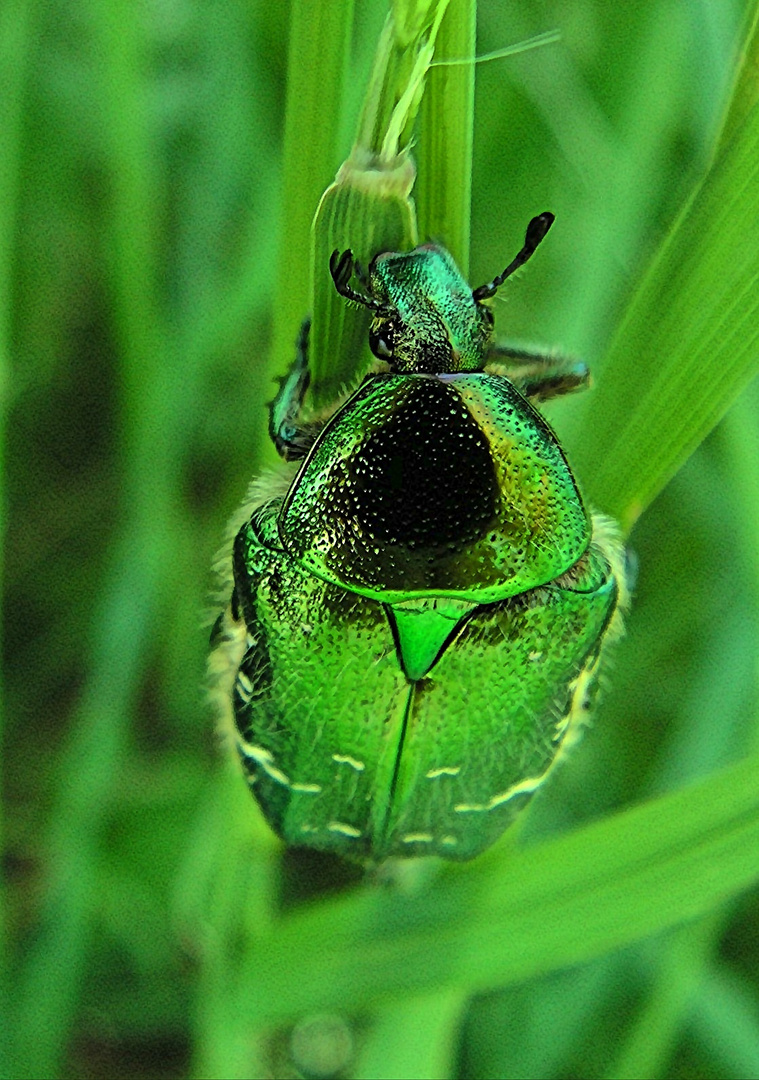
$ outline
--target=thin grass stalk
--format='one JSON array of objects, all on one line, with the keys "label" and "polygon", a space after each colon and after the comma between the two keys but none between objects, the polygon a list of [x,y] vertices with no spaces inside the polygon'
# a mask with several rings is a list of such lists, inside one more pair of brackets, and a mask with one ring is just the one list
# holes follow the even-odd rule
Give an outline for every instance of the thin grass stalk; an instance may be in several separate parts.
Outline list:
[{"label": "thin grass stalk", "polygon": [[232,1005],[236,998],[241,946],[243,940],[254,954],[272,930],[280,894],[281,845],[255,810],[237,772],[237,762],[231,763],[208,792],[208,804],[204,807],[200,833],[194,837],[177,888],[175,916],[184,939],[197,941],[200,971],[195,999],[192,1077],[242,1077],[267,1075],[263,1042],[251,1023],[239,1024],[239,1017]]},{"label": "thin grass stalk", "polygon": [[605,1074],[608,1080],[636,1080],[640,1077],[658,1078],[669,1075],[670,1062],[685,1021],[697,991],[713,958],[719,938],[725,926],[727,911],[721,910],[695,923],[679,927],[666,937],[658,950],[654,977],[645,999],[629,1027],[618,1053]]},{"label": "thin grass stalk", "polygon": [[415,190],[419,236],[424,241],[430,239],[441,241],[450,250],[464,276],[468,275],[469,261],[475,76],[476,0],[450,0],[436,41],[435,56],[428,78],[420,114],[420,133],[415,145],[418,177]]},{"label": "thin grass stalk", "polygon": [[[756,420],[759,415],[759,382],[755,379],[731,409],[724,421],[726,455],[733,484],[737,514],[739,542],[743,550],[743,560],[748,572],[749,584],[754,600],[754,609],[759,611],[759,425]],[[751,735],[751,749],[759,750],[759,717],[756,717]],[[755,685],[759,693],[759,654],[755,663]]]},{"label": "thin grass stalk", "polygon": [[744,27],[740,40],[733,84],[715,151],[718,156],[733,138],[759,99],[759,3],[747,8],[744,19]]},{"label": "thin grass stalk", "polygon": [[[24,100],[33,43],[35,4],[30,0],[13,0],[4,6],[0,15],[0,83],[4,88],[3,122],[0,126],[0,580],[4,581],[4,545],[6,529],[5,468],[5,433],[10,394],[16,230],[21,190],[21,175],[24,144]],[[0,1001],[9,1002],[10,957],[8,949],[5,875],[0,884]],[[0,1076],[12,1075],[10,1037],[12,1026],[6,1013],[6,1022],[0,1030]],[[4,687],[0,681],[0,750],[4,747],[5,723]],[[5,851],[5,832],[3,814],[3,792],[0,788],[0,852]]]},{"label": "thin grass stalk", "polygon": [[314,219],[312,257],[313,291],[309,354],[311,402],[318,410],[331,403],[366,370],[371,358],[366,344],[370,313],[350,307],[337,295],[328,269],[331,252],[350,250],[364,267],[381,251],[406,251],[418,244],[415,207],[411,195],[416,173],[410,152],[416,118],[422,101],[437,39],[450,0],[395,0],[379,40],[350,159],[343,163],[333,184],[325,191]]},{"label": "thin grass stalk", "polygon": [[108,586],[94,615],[89,677],[60,766],[61,780],[47,839],[49,878],[37,935],[20,971],[20,1076],[59,1076],[80,995],[97,884],[102,830],[114,788],[118,786],[128,739],[128,719],[139,693],[146,649],[152,635],[161,562],[174,532],[171,484],[165,469],[170,441],[166,427],[168,379],[157,298],[158,266],[156,221],[158,174],[151,156],[143,74],[145,53],[144,26],[126,0],[107,4],[94,3],[90,10],[99,56],[104,129],[110,134],[106,147],[110,193],[106,226],[112,244],[111,284],[121,365],[123,410],[121,436],[124,461],[128,464],[123,486],[121,527],[111,554]]}]

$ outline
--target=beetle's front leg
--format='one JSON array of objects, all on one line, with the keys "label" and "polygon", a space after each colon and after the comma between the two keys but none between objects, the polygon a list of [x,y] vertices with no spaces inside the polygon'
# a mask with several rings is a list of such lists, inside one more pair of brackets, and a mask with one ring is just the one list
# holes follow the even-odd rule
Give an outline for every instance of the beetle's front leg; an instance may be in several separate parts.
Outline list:
[{"label": "beetle's front leg", "polygon": [[310,328],[310,318],[306,318],[302,323],[296,346],[296,356],[287,374],[280,379],[280,388],[270,405],[269,430],[270,436],[280,456],[286,461],[300,459],[304,457],[312,445],[321,426],[310,423],[305,418],[304,400],[310,381],[310,373],[308,363],[308,348]]},{"label": "beetle's front leg", "polygon": [[586,364],[573,358],[543,353],[522,348],[516,348],[501,344],[493,344],[487,352],[485,372],[507,377],[524,397],[540,401],[587,388],[590,381],[590,373]]}]

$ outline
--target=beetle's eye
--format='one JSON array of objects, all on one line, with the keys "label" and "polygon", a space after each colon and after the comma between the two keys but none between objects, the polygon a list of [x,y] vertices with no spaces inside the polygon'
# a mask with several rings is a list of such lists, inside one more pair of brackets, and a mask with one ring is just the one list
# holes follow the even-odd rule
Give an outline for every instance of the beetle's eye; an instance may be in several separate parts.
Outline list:
[{"label": "beetle's eye", "polygon": [[491,308],[484,305],[480,305],[481,309],[484,314],[485,320],[490,327],[494,327],[494,321],[495,321],[493,312]]},{"label": "beetle's eye", "polygon": [[380,359],[390,359],[393,357],[394,337],[394,328],[392,323],[385,323],[379,328],[370,330],[369,337],[369,342],[370,348],[374,355]]}]

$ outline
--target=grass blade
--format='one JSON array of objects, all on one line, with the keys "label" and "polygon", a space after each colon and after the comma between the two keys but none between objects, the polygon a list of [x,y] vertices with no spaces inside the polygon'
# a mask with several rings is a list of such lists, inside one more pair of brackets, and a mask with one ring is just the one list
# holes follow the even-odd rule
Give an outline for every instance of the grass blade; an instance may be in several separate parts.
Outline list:
[{"label": "grass blade", "polygon": [[[4,88],[4,116],[0,131],[0,550],[0,573],[3,578],[6,519],[5,475],[6,470],[5,453],[6,422],[9,399],[10,364],[12,351],[13,281],[17,218],[22,172],[22,153],[24,134],[24,99],[30,51],[33,41],[35,5],[29,0],[15,0],[4,6],[0,20],[0,80]],[[6,877],[0,883],[0,1000],[7,1001],[9,989],[8,950],[6,920]],[[8,1038],[10,1026],[6,1024],[0,1035],[0,1076],[10,1075]],[[5,710],[4,685],[0,685],[0,747],[4,744]],[[0,802],[0,852],[5,850],[4,813]]]},{"label": "grass blade", "polygon": [[276,296],[282,300],[274,306],[273,346],[268,367],[274,376],[287,370],[294,356],[294,347],[301,321],[310,308],[311,224],[322,192],[333,178],[340,161],[339,137],[341,118],[341,106],[347,69],[353,14],[353,0],[294,0],[290,18],[290,36],[283,158],[280,250]]},{"label": "grass blade", "polygon": [[755,854],[759,843],[759,760],[752,758],[702,782],[518,854],[498,868],[498,853],[461,872],[448,873],[419,897],[364,891],[284,920],[269,941],[261,942],[240,980],[238,1006],[252,1023],[278,1022],[306,1010],[341,1008],[353,1011],[393,996],[458,985],[474,991],[505,985],[591,958],[707,912],[757,880],[759,873]]},{"label": "grass blade", "polygon": [[600,385],[584,409],[581,441],[572,455],[591,502],[615,516],[628,528],[711,430],[759,368],[759,252],[755,224],[759,215],[759,106],[753,107],[730,144],[723,150],[646,275],[613,342]]},{"label": "grass blade", "polygon": [[174,494],[165,464],[171,460],[171,413],[166,404],[171,386],[160,330],[156,290],[158,280],[156,171],[145,129],[147,121],[141,75],[146,26],[124,2],[92,6],[93,31],[100,47],[104,126],[111,136],[107,145],[110,195],[105,217],[112,248],[112,281],[115,329],[121,353],[122,440],[133,467],[122,490],[124,525],[112,551],[108,588],[101,594],[94,614],[89,676],[58,771],[60,781],[46,839],[50,871],[34,944],[23,954],[17,979],[19,999],[17,1075],[55,1077],[61,1069],[79,999],[86,965],[103,830],[113,790],[126,755],[130,718],[139,689],[145,648],[153,631],[160,573],[171,549]]}]

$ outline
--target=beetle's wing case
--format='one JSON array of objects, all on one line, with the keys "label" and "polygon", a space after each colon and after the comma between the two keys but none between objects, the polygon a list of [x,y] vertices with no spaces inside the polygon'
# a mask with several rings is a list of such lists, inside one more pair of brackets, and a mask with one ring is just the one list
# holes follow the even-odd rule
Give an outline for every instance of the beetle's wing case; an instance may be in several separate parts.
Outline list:
[{"label": "beetle's wing case", "polygon": [[587,715],[601,643],[612,623],[617,633],[621,597],[613,567],[620,562],[614,542],[608,544],[602,532],[600,546],[594,542],[574,575],[496,604],[479,607],[460,627],[426,677],[415,683],[385,840],[391,851],[417,855],[434,853],[461,860],[473,857],[493,843],[510,824],[540,786]]},{"label": "beetle's wing case", "polygon": [[382,605],[312,576],[279,547],[276,525],[278,500],[261,509],[239,533],[234,548],[235,586],[245,638],[232,695],[238,748],[251,783],[270,823],[286,841],[365,858],[374,856],[376,838],[383,834],[411,689],[397,660],[392,630]]},{"label": "beetle's wing case", "polygon": [[[251,782],[271,824],[288,841],[374,860],[390,854],[437,854],[468,859],[492,843],[543,780],[582,711],[604,631],[618,607],[615,543],[603,532],[596,544],[564,459],[547,425],[523,426],[526,402],[499,389],[509,385],[496,377],[462,376],[444,380],[404,376],[389,389],[422,388],[423,417],[433,421],[423,455],[414,459],[427,484],[462,481],[461,471],[442,477],[434,470],[452,456],[450,442],[442,459],[430,450],[441,399],[445,405],[441,430],[448,431],[453,410],[460,420],[461,458],[470,459],[469,427],[474,426],[486,453],[478,463],[497,480],[485,489],[477,476],[457,487],[444,507],[442,523],[459,521],[494,493],[515,492],[506,507],[515,517],[514,499],[521,493],[528,502],[524,513],[542,522],[537,557],[549,552],[548,580],[497,602],[481,605],[424,591],[421,596],[387,594],[384,602],[313,573],[286,526],[297,493],[307,480],[316,517],[305,524],[329,552],[351,523],[334,460],[353,469],[364,443],[349,434],[368,420],[349,416],[361,393],[345,406],[349,425],[336,416],[286,493],[256,507],[234,542],[235,603],[226,616],[226,639],[216,654],[235,671],[230,685],[239,750]],[[401,428],[389,423],[408,400],[401,393],[387,403],[386,384],[372,382],[368,388],[383,386],[383,393],[369,394],[369,448],[377,451],[377,433],[390,432],[403,453],[409,449]],[[570,545],[550,544],[551,481],[564,483],[576,532]],[[392,472],[391,438],[387,456],[370,475],[373,484]],[[542,454],[534,492],[526,495],[524,474]],[[418,435],[420,396],[411,395],[410,415]],[[434,488],[415,496],[420,512],[437,493]],[[468,544],[455,535],[447,540],[466,559]],[[395,547],[402,560],[415,550],[407,539]],[[504,453],[505,424],[511,465],[497,458]],[[321,457],[320,442],[328,443],[330,452]],[[338,501],[330,517],[330,498]]]},{"label": "beetle's wing case", "polygon": [[593,544],[578,569],[558,582],[493,605],[481,606],[459,622],[442,654],[423,677],[410,682],[402,671],[386,606],[311,576],[277,546],[275,500],[238,533],[234,558],[239,624],[245,631],[232,695],[239,750],[249,778],[271,824],[289,842],[374,860],[393,854],[471,858],[494,841],[546,777],[561,747],[581,717],[604,629],[615,616],[619,598],[608,549]]},{"label": "beetle's wing case", "polygon": [[234,741],[234,718],[232,706],[232,696],[239,665],[245,650],[246,628],[239,611],[233,611],[228,599],[234,588],[233,545],[240,530],[250,519],[252,514],[273,500],[281,501],[291,485],[298,467],[290,463],[281,463],[278,467],[268,470],[252,481],[241,504],[227,523],[224,541],[213,562],[213,576],[214,586],[212,596],[213,610],[208,622],[212,624],[207,676],[209,700],[218,717],[218,734],[225,741]]}]

